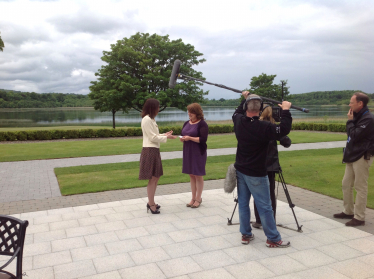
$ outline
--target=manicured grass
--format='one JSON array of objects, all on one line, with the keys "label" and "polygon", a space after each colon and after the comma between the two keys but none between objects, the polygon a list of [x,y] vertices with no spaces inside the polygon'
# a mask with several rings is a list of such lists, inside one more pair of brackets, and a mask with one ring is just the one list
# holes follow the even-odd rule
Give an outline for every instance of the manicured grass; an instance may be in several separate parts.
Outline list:
[{"label": "manicured grass", "polygon": [[[342,199],[341,183],[344,173],[345,165],[341,163],[342,157],[342,148],[336,148],[334,149],[311,150],[279,152],[283,173],[286,183],[315,192],[340,199]],[[148,181],[138,180],[139,166],[139,162],[130,162],[128,163],[122,163],[76,167],[60,168],[55,169],[61,191],[63,195],[68,195],[138,187],[142,187],[146,186]],[[208,157],[206,168],[206,173],[205,180],[212,180],[224,178],[229,165],[235,161],[235,155],[228,155],[226,156],[220,156]],[[159,185],[185,182],[189,182],[189,175],[181,174],[182,164],[182,159],[163,160],[164,175],[159,180]],[[368,207],[374,208],[374,188],[369,186],[368,201]],[[369,185],[373,185],[374,181],[374,169],[370,168]],[[283,191],[281,187],[278,191]],[[294,201],[296,205],[298,201]]]},{"label": "manicured grass", "polygon": [[88,129],[110,129],[113,127],[109,126],[75,126],[71,125],[73,126],[56,126],[52,127],[48,126],[32,127],[2,127],[0,128],[0,132],[5,132],[26,131],[33,131],[38,130],[36,131],[43,130],[69,130]]},{"label": "manicured grass", "polygon": [[[17,161],[47,159],[80,157],[99,156],[111,155],[132,154],[140,153],[142,148],[142,138],[125,139],[99,140],[69,141],[27,143],[23,144],[18,143],[10,144],[0,144],[0,162]],[[346,140],[346,136],[341,133],[321,133],[302,131],[293,131],[289,135],[293,143],[308,143],[328,141],[337,141]],[[225,134],[223,135],[209,135],[207,144],[209,149],[236,147],[237,142],[234,134]],[[182,150],[182,143],[177,139],[170,140],[166,143],[161,144],[161,151],[178,151]]]}]

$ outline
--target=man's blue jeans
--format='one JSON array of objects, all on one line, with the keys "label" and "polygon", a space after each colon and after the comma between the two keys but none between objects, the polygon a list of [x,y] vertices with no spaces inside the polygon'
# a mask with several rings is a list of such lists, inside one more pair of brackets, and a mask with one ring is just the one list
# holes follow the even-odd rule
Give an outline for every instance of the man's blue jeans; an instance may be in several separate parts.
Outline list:
[{"label": "man's blue jeans", "polygon": [[275,242],[281,240],[281,236],[277,229],[273,213],[270,196],[269,181],[267,176],[259,177],[248,176],[243,174],[237,170],[237,182],[238,198],[239,208],[240,232],[244,235],[252,235],[252,229],[250,223],[250,213],[249,202],[252,194],[256,202],[256,205],[261,221],[264,232],[268,239],[269,240]]}]

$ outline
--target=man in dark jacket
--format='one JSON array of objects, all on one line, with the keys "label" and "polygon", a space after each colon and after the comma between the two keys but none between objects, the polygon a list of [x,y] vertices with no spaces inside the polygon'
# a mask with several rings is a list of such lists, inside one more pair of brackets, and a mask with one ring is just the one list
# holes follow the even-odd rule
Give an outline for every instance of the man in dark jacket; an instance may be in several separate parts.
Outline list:
[{"label": "man in dark jacket", "polygon": [[[367,202],[369,169],[374,159],[374,116],[370,112],[367,106],[370,98],[365,94],[357,91],[352,97],[349,104],[350,109],[347,115],[348,119],[346,127],[348,137],[346,147],[344,150],[343,161],[346,165],[344,177],[342,182],[343,200],[344,211],[338,214],[334,214],[334,218],[347,219],[352,219],[346,223],[346,226],[358,226],[365,225],[365,211]],[[357,191],[356,202],[354,202],[353,188]]]},{"label": "man in dark jacket", "polygon": [[269,185],[269,181],[267,175],[266,161],[268,145],[271,140],[279,140],[290,132],[292,123],[292,118],[289,110],[291,103],[286,101],[282,102],[282,119],[279,125],[264,121],[259,121],[259,116],[262,105],[262,101],[260,97],[253,94],[249,95],[248,90],[241,93],[245,98],[233,114],[234,130],[238,142],[237,149],[235,166],[237,173],[237,183],[239,210],[240,228],[242,235],[242,244],[248,244],[254,237],[250,223],[250,215],[249,202],[252,194],[256,202],[264,232],[267,237],[266,245],[269,247],[288,247],[291,243],[287,241],[282,241],[281,236],[276,227],[270,198]]}]

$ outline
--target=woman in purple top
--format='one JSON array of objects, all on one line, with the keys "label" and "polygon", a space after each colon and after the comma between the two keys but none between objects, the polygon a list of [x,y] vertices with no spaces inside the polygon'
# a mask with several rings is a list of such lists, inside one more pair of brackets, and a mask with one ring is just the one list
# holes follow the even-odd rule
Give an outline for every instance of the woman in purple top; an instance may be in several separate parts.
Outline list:
[{"label": "woman in purple top", "polygon": [[180,139],[183,143],[183,164],[182,173],[189,174],[190,178],[192,195],[192,200],[185,206],[193,208],[198,208],[202,202],[202,194],[204,183],[203,177],[205,174],[205,168],[207,157],[207,145],[206,143],[208,135],[208,126],[204,119],[204,115],[201,106],[197,103],[192,103],[187,108],[189,117],[189,121],[186,121],[183,126]]}]

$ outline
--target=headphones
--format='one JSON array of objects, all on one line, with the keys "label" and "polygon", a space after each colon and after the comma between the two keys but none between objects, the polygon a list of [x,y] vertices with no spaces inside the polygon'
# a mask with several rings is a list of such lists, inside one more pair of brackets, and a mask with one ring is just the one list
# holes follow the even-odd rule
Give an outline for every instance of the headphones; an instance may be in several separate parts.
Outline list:
[{"label": "headphones", "polygon": [[264,104],[266,104],[265,107],[264,106],[260,112],[260,117],[261,115],[265,109],[269,107],[272,108],[271,105],[270,105],[266,103]]},{"label": "headphones", "polygon": [[254,94],[250,94],[246,99],[245,103],[243,105],[243,110],[246,111],[248,106],[247,105],[249,101],[254,100],[259,100],[261,102],[260,111],[261,113],[263,110],[263,102],[260,96]]}]

